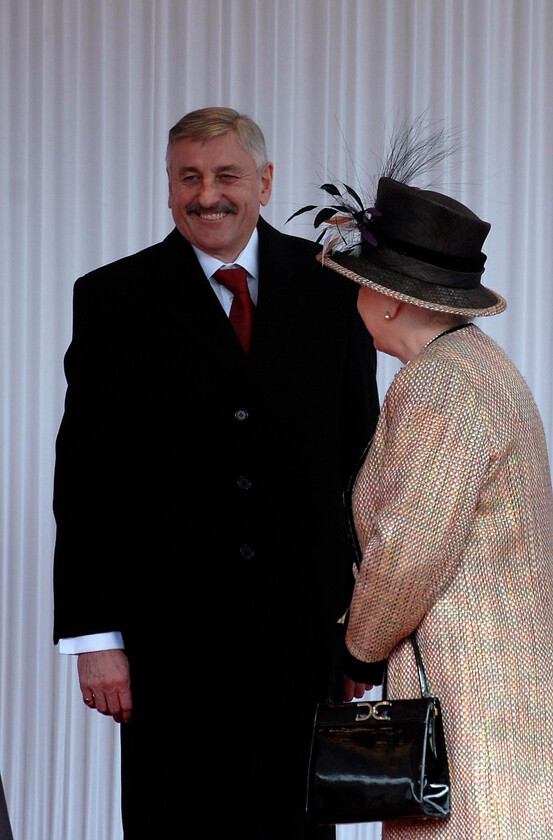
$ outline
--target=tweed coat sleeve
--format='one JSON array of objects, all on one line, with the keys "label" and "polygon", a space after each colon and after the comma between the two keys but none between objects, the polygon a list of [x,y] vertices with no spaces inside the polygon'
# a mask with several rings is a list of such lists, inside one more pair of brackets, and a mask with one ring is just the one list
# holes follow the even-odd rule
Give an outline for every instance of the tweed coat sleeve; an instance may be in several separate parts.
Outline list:
[{"label": "tweed coat sleeve", "polygon": [[387,394],[373,443],[358,477],[353,497],[353,515],[363,554],[351,604],[346,645],[352,655],[363,662],[373,662],[387,658],[398,642],[412,632],[459,572],[460,560],[470,539],[471,529],[484,482],[488,480],[493,448],[478,396],[459,368],[445,357],[426,351],[398,373]]}]

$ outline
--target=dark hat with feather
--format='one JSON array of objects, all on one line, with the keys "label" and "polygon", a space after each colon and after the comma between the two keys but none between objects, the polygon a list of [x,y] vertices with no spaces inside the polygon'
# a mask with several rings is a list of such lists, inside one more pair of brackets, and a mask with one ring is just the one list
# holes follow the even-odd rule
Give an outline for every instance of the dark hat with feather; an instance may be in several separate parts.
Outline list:
[{"label": "dark hat with feather", "polygon": [[[320,188],[337,199],[335,205],[321,208],[314,219],[314,227],[326,226],[318,240],[325,240],[319,259],[328,267],[362,285],[366,285],[385,295],[425,308],[473,317],[493,315],[505,310],[506,303],[502,296],[481,284],[486,256],[480,251],[491,227],[463,204],[441,193],[408,185],[406,179],[415,177],[451,153],[451,147],[445,147],[443,128],[421,142],[421,122],[416,122],[396,137],[378,186],[374,207],[365,207],[357,191],[347,185],[323,184]],[[317,209],[315,205],[308,205],[291,216]]]}]

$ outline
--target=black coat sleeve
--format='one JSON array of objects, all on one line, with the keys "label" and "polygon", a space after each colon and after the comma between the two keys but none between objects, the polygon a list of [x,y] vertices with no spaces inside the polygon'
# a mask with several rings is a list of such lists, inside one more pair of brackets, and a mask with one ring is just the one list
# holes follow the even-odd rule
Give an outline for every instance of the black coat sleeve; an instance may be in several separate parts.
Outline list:
[{"label": "black coat sleeve", "polygon": [[124,472],[121,441],[124,435],[122,416],[123,391],[116,362],[121,357],[115,300],[103,294],[101,281],[96,283],[88,276],[75,283],[74,300],[73,336],[65,357],[65,370],[68,385],[64,413],[56,443],[56,464],[54,482],[54,511],[57,527],[54,562],[55,642],[60,638],[121,629],[122,579],[121,556],[127,548],[123,537],[126,501],[119,478]]}]

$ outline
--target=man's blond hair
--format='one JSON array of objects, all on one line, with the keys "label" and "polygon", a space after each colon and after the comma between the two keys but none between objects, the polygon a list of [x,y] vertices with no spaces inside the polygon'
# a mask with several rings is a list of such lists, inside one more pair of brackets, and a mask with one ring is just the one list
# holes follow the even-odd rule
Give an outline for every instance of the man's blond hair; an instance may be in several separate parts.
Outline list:
[{"label": "man's blond hair", "polygon": [[242,148],[253,156],[258,172],[262,172],[268,162],[265,140],[262,132],[258,125],[248,116],[240,114],[234,109],[222,107],[210,107],[193,111],[185,115],[170,129],[169,134],[166,157],[166,163],[169,164],[170,151],[175,142],[185,137],[198,141],[203,141],[224,135],[230,132],[234,132]]}]

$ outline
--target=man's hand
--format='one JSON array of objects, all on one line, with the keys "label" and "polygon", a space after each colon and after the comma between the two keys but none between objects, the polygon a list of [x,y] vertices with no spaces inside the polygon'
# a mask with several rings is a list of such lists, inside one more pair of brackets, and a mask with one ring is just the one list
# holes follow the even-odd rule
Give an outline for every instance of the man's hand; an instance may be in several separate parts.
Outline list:
[{"label": "man's hand", "polygon": [[354,697],[358,699],[363,697],[365,692],[372,689],[374,685],[352,681],[348,676],[344,676],[344,702],[350,702]]},{"label": "man's hand", "polygon": [[112,716],[117,723],[130,721],[132,706],[132,699],[130,687],[130,673],[128,660],[123,650],[116,649],[78,654],[78,674],[84,702],[90,709],[94,708],[102,714]]}]

